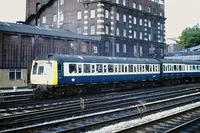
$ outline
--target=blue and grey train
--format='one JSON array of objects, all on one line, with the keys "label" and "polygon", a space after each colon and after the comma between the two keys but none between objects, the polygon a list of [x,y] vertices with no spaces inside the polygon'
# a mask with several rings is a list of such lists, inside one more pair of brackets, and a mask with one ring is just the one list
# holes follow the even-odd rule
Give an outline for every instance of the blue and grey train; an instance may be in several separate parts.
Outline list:
[{"label": "blue and grey train", "polygon": [[92,56],[75,55],[53,54],[45,54],[37,57],[33,60],[31,72],[30,77],[31,84],[35,90],[36,94],[39,95],[47,94],[57,92],[65,93],[67,94],[80,92],[99,90],[109,90],[119,88],[128,89],[136,87],[149,86],[155,86],[159,84],[172,84],[181,82],[196,81],[200,80],[200,62],[194,61],[167,60],[162,59],[142,58],[132,58],[114,57]]}]

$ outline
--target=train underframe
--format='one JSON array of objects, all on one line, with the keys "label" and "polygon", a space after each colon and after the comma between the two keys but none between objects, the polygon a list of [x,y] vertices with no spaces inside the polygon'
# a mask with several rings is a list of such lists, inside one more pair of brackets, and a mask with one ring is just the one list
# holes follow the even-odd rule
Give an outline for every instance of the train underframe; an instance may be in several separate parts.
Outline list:
[{"label": "train underframe", "polygon": [[92,93],[103,92],[107,91],[126,90],[151,87],[167,86],[174,85],[191,83],[200,82],[200,77],[190,77],[188,78],[180,78],[157,80],[142,81],[126,82],[120,82],[104,83],[98,84],[72,85],[64,85],[56,86],[38,85],[32,86],[34,90],[35,96],[36,97],[38,98],[60,96],[79,95],[83,94]]}]

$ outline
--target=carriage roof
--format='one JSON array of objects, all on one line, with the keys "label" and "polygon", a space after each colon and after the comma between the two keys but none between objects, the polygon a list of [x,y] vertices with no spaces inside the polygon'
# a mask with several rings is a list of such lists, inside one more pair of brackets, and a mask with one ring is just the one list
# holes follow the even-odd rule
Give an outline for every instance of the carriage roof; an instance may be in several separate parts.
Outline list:
[{"label": "carriage roof", "polygon": [[59,54],[47,54],[45,55],[41,55],[35,58],[37,59],[34,60],[57,60],[59,62],[81,62],[90,63],[116,63],[139,64],[159,64],[159,61],[155,59],[147,58],[134,58],[118,57],[114,57],[98,56],[91,56],[79,55],[75,55]]}]

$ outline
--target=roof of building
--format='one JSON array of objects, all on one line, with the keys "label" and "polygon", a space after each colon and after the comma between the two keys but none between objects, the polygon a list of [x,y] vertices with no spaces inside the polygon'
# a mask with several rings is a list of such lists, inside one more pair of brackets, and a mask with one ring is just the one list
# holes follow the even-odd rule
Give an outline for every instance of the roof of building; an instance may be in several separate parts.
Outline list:
[{"label": "roof of building", "polygon": [[28,34],[45,35],[47,36],[60,37],[74,39],[79,39],[83,40],[92,41],[98,42],[99,40],[98,38],[91,36],[89,36],[78,34],[75,33],[67,30],[63,30],[59,29],[45,27],[37,26],[30,25],[24,24],[13,23],[3,22],[0,21],[0,31],[9,32],[23,33]]}]

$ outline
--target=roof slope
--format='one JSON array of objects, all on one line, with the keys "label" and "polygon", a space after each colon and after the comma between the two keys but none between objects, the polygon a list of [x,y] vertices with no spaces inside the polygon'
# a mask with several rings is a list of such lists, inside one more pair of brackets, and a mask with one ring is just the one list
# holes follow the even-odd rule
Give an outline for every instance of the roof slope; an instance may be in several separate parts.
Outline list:
[{"label": "roof slope", "polygon": [[0,20],[0,31],[8,32],[12,32],[23,33],[29,34],[44,35],[48,36],[61,37],[75,39],[80,39],[85,40],[98,42],[100,40],[97,38],[92,36],[88,36],[74,33],[73,32],[59,29],[44,27],[32,26],[34,25],[20,24],[15,23],[1,22]]}]

